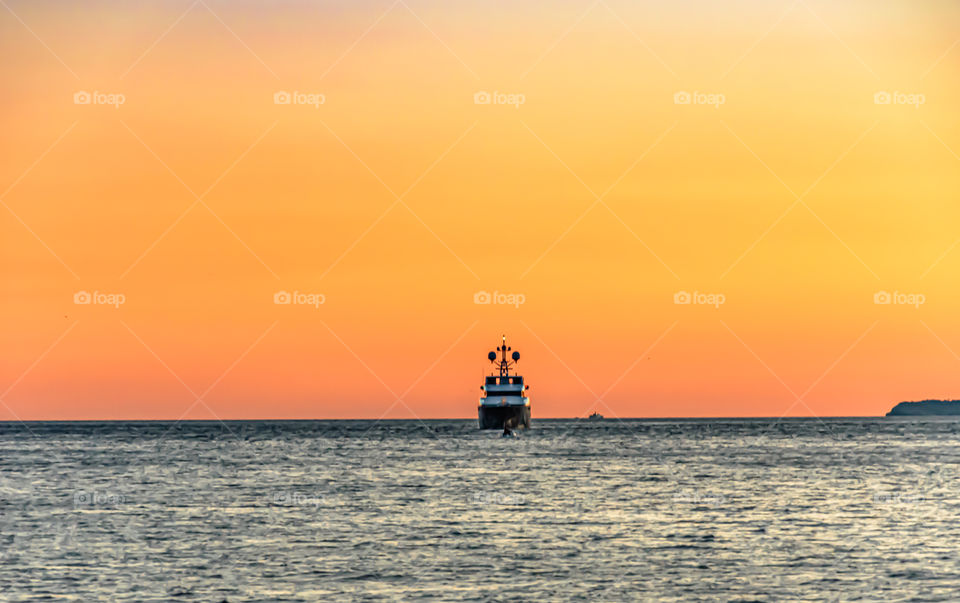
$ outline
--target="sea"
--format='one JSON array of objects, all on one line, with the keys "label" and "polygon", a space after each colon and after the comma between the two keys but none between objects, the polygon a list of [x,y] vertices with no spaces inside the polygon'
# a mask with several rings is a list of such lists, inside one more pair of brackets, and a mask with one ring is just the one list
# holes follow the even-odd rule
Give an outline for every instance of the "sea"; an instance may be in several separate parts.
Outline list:
[{"label": "sea", "polygon": [[718,419],[677,420],[534,420],[532,428],[513,438],[477,429],[475,420],[164,422],[0,422],[0,600],[7,601],[633,601],[913,601],[958,600],[960,591],[960,420],[945,418]]}]

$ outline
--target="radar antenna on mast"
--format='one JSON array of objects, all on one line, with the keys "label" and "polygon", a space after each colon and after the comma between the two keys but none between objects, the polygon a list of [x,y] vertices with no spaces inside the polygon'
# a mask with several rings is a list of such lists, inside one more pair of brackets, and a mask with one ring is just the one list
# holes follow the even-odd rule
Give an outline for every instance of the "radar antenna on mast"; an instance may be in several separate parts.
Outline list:
[{"label": "radar antenna on mast", "polygon": [[499,375],[502,377],[508,376],[510,368],[512,368],[520,358],[519,351],[513,351],[510,357],[513,359],[508,361],[507,352],[513,350],[505,344],[505,335],[502,335],[502,339],[501,346],[497,346],[497,352],[500,352],[500,359],[498,363],[497,358],[497,354],[492,351],[488,353],[488,358],[490,362],[498,365]]}]

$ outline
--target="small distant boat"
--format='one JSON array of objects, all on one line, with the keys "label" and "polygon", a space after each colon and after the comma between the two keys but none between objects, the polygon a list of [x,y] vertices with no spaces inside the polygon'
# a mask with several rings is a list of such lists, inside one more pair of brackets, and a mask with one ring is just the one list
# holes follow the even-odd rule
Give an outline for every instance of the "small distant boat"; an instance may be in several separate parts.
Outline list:
[{"label": "small distant boat", "polygon": [[587,417],[587,420],[591,420],[591,421],[604,419],[603,415],[595,411]]}]

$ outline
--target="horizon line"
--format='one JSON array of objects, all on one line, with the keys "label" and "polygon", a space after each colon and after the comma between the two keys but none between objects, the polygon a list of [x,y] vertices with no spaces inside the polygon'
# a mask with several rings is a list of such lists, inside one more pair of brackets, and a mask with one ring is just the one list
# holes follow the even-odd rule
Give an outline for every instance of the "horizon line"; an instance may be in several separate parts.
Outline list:
[{"label": "horizon line", "polygon": [[[476,417],[415,418],[248,418],[240,419],[171,419],[164,418],[142,419],[121,418],[107,419],[90,418],[86,419],[28,419],[0,420],[0,425],[30,423],[105,423],[115,422],[136,423],[217,423],[264,422],[268,421],[281,422],[338,421],[396,422],[401,421],[476,421]],[[878,418],[908,418],[943,417],[960,419],[960,415],[903,415],[897,416],[875,415],[831,415],[827,416],[789,416],[785,417],[767,416],[700,416],[678,417],[605,417],[600,420],[609,422],[624,421],[671,421],[714,420],[718,421],[731,420],[770,420],[774,421],[793,420],[873,419]],[[579,420],[588,421],[588,417],[540,417],[536,421]]]}]

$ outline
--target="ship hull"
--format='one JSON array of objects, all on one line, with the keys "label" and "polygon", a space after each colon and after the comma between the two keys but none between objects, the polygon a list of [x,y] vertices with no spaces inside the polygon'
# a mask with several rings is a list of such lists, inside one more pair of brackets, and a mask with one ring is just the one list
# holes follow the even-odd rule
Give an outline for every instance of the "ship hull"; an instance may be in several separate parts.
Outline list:
[{"label": "ship hull", "polygon": [[515,429],[518,428],[530,429],[531,417],[531,411],[529,405],[521,406],[480,406],[478,412],[478,421],[480,429],[496,429],[501,430],[505,428]]}]

